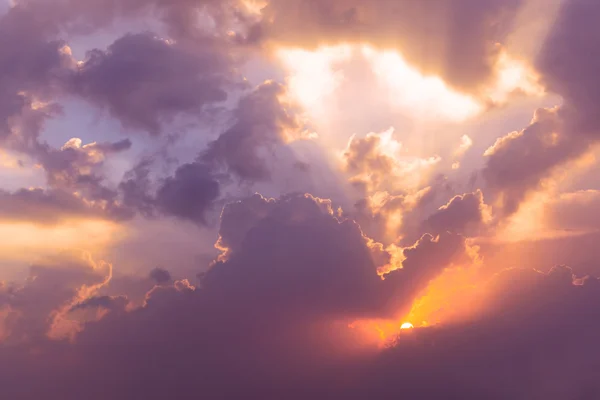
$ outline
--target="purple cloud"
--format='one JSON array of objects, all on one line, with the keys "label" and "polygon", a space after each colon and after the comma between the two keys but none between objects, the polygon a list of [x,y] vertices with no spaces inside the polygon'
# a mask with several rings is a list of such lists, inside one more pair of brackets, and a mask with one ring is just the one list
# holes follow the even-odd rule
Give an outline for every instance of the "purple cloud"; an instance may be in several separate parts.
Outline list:
[{"label": "purple cloud", "polygon": [[84,62],[78,66],[77,73],[74,77],[71,90],[76,94],[107,110],[122,123],[124,127],[142,130],[154,135],[161,134],[164,122],[170,122],[178,116],[187,115],[196,118],[201,116],[207,106],[227,99],[227,89],[233,87],[236,77],[225,45],[209,37],[204,39],[205,45],[191,48],[159,38],[150,33],[128,34],[117,40],[105,51],[96,49],[89,52]]}]

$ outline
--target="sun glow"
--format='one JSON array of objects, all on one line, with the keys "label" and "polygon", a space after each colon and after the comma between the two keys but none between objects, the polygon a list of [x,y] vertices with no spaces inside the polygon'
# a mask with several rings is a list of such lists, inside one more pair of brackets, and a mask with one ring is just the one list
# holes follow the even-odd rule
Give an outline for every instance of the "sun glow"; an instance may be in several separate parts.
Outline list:
[{"label": "sun glow", "polygon": [[519,92],[527,95],[536,96],[541,96],[545,94],[545,90],[539,83],[540,78],[536,72],[525,62],[514,58],[504,50],[502,50],[496,63],[496,81],[490,88],[486,90],[486,95],[495,103],[506,103],[512,93]]},{"label": "sun glow", "polygon": [[406,322],[401,325],[400,329],[403,330],[413,329],[415,327],[410,322]]},{"label": "sun glow", "polygon": [[394,320],[378,319],[369,319],[367,320],[358,320],[349,325],[349,328],[357,330],[366,340],[370,345],[374,345],[380,347],[386,347],[393,343],[394,339],[400,334],[400,323]]},{"label": "sun glow", "polygon": [[276,51],[276,56],[283,65],[288,74],[287,82],[289,91],[306,110],[317,116],[326,111],[322,108],[329,98],[344,79],[343,71],[337,68],[337,64],[349,60],[352,55],[352,47],[348,45],[342,45],[331,47],[322,47],[314,51],[291,48],[283,48]]},{"label": "sun glow", "polygon": [[[473,116],[483,110],[483,106],[472,97],[457,92],[448,87],[442,79],[434,76],[424,76],[418,70],[411,67],[397,51],[376,49],[370,46],[361,44],[346,44],[335,46],[323,46],[312,51],[293,48],[281,48],[276,51],[276,56],[283,65],[288,74],[288,85],[290,90],[301,104],[311,112],[324,112],[323,106],[344,80],[344,71],[356,62],[364,62],[374,75],[375,81],[371,84],[379,86],[380,95],[386,97],[391,105],[415,117],[453,121],[461,121]],[[364,99],[366,107],[371,105],[369,99]],[[363,79],[372,79],[368,75]]]},{"label": "sun glow", "polygon": [[391,50],[381,51],[365,45],[361,51],[369,61],[374,72],[382,85],[386,86],[389,90],[388,94],[390,102],[402,109],[408,110],[415,114],[420,115],[424,118],[434,118],[451,121],[462,121],[478,114],[483,108],[477,101],[466,95],[457,92],[449,88],[442,79],[434,76],[424,76],[417,70],[408,65],[402,56],[397,51]]}]

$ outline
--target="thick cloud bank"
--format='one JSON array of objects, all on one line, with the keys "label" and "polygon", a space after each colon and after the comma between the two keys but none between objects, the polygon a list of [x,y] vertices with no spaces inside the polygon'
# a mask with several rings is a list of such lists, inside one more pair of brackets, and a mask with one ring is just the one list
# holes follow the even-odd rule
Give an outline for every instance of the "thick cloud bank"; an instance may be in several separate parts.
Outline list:
[{"label": "thick cloud bank", "polygon": [[[599,393],[595,363],[598,355],[593,344],[600,328],[596,322],[600,288],[596,279],[575,280],[570,269],[559,266],[547,274],[525,269],[507,270],[485,282],[485,295],[473,299],[487,304],[485,313],[471,323],[416,329],[399,333],[395,346],[382,349],[370,348],[360,332],[348,326],[355,318],[378,317],[390,300],[402,303],[442,265],[465,263],[464,240],[457,236],[425,237],[404,253],[403,269],[392,272],[383,281],[377,276],[371,250],[355,223],[335,219],[328,202],[307,196],[292,196],[273,201],[258,196],[230,205],[224,210],[219,245],[225,253],[195,287],[185,280],[172,282],[169,272],[156,268],[150,275],[157,285],[149,291],[143,307],[125,312],[126,298],[93,295],[101,285],[110,285],[97,264],[32,268],[32,279],[21,288],[3,288],[4,336],[12,339],[2,346],[2,387],[11,398],[34,398],[51,393],[51,398],[128,399],[132,397],[192,399],[201,396],[228,398],[336,398],[357,396],[443,398],[508,398],[591,399]],[[89,321],[72,342],[51,341],[44,331],[58,332],[69,320],[71,329]],[[38,336],[21,336],[25,326]],[[36,352],[21,352],[29,344]],[[37,385],[22,385],[33,380]]]}]

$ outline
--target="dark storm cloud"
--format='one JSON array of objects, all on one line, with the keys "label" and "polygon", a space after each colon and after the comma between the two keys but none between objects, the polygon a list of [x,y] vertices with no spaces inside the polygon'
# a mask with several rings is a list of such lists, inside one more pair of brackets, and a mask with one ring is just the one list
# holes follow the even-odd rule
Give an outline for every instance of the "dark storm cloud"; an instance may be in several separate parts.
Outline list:
[{"label": "dark storm cloud", "polygon": [[372,1],[350,0],[270,0],[263,10],[263,23],[256,29],[261,38],[286,44],[312,47],[322,44],[333,44],[347,42],[366,42],[376,46],[398,48],[411,64],[416,66],[425,73],[438,75],[454,86],[465,89],[472,89],[487,81],[493,74],[493,65],[499,49],[496,43],[502,41],[510,31],[514,19],[522,4],[522,0],[432,0],[425,2],[409,0],[376,0]]},{"label": "dark storm cloud", "polygon": [[124,127],[142,130],[154,135],[161,134],[163,123],[170,122],[177,116],[186,115],[199,118],[206,105],[227,100],[227,89],[233,86],[235,76],[226,46],[215,39],[204,38],[203,44],[190,49],[157,37],[150,33],[128,34],[117,40],[105,51],[96,49],[88,53],[85,61],[79,67],[72,86],[73,92],[109,111],[111,115],[120,120]]}]

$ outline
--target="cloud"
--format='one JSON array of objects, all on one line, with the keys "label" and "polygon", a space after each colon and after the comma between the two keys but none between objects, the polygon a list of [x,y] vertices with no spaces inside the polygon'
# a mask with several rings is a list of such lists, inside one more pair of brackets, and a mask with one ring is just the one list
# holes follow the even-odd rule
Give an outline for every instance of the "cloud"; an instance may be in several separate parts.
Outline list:
[{"label": "cloud", "polygon": [[568,119],[572,135],[591,135],[597,137],[600,123],[596,110],[596,106],[600,101],[600,83],[596,78],[598,69],[600,65],[600,58],[591,50],[600,45],[600,30],[595,22],[600,13],[600,5],[594,2],[582,0],[565,0],[562,5],[556,21],[545,43],[536,64],[541,74],[542,80],[549,90],[561,95],[564,100],[563,112]]},{"label": "cloud", "polygon": [[94,296],[96,297],[91,297],[73,306],[70,310],[70,312],[75,312],[75,311],[93,308],[103,308],[107,310],[112,311],[124,310],[127,304],[128,304],[128,300],[126,296],[118,296],[114,297],[108,296]]},{"label": "cloud", "polygon": [[495,59],[499,56],[499,48],[495,44],[503,41],[510,32],[510,27],[521,5],[521,0],[476,2],[469,0],[452,1],[436,0],[425,5],[408,0],[394,2],[379,0],[366,3],[355,0],[329,0],[317,3],[298,0],[270,0],[262,11],[263,19],[260,29],[263,39],[272,40],[281,45],[314,47],[320,44],[332,44],[352,42],[366,42],[382,48],[397,48],[406,58],[409,63],[417,67],[426,74],[438,75],[453,86],[463,89],[473,89],[489,80],[493,76]]},{"label": "cloud", "polygon": [[483,174],[499,204],[499,209],[506,214],[513,214],[530,192],[538,189],[543,180],[549,178],[558,167],[581,156],[596,142],[600,124],[595,110],[600,99],[598,95],[596,73],[599,60],[591,49],[600,43],[600,33],[594,19],[600,15],[600,7],[593,2],[577,0],[567,0],[562,5],[556,22],[546,40],[536,63],[542,82],[549,90],[562,96],[563,104],[559,107],[537,110],[529,126],[520,132],[512,133],[500,139],[485,153],[489,157]]},{"label": "cloud", "polygon": [[156,197],[156,204],[159,210],[165,214],[174,216],[179,218],[186,219],[202,224],[206,224],[206,212],[212,205],[219,195],[219,184],[211,174],[209,168],[204,165],[197,163],[181,165],[176,171],[174,176],[167,178],[157,192]]},{"label": "cloud", "polygon": [[150,271],[149,277],[157,283],[155,284],[162,284],[167,283],[171,281],[171,277],[170,273],[166,270],[161,268],[156,268]]},{"label": "cloud", "polygon": [[[278,200],[265,199],[257,195],[249,199],[226,206],[222,214],[220,238],[216,246],[224,251],[220,261],[203,276],[203,289],[234,293],[260,302],[262,307],[293,308],[300,306],[310,308],[304,312],[374,317],[396,312],[401,308],[409,305],[415,295],[426,286],[429,281],[445,268],[461,262],[469,263],[472,255],[464,238],[453,234],[444,234],[437,237],[426,235],[411,247],[386,249],[365,236],[356,223],[350,220],[337,220],[329,201],[298,195],[285,196]],[[270,302],[267,294],[273,291],[280,297],[275,304]],[[378,270],[388,270],[383,282],[377,274]],[[309,299],[301,300],[305,293],[312,293]],[[398,265],[390,266],[395,260],[401,261]]]},{"label": "cloud", "polygon": [[600,229],[600,222],[595,211],[600,207],[600,191],[596,190],[583,190],[569,193],[563,193],[555,197],[548,200],[544,206],[544,221],[551,229],[562,230],[571,230],[575,232],[590,232]]},{"label": "cloud", "polygon": [[[384,177],[393,172],[396,166],[396,161],[393,156],[397,156],[396,152],[401,148],[401,144],[392,138],[395,129],[391,128],[379,135],[375,133],[370,133],[364,138],[358,138],[352,137],[348,144],[347,148],[343,154],[347,171],[355,176],[354,180],[358,180],[371,181],[373,187],[377,187],[381,184]],[[361,175],[368,175],[361,179]],[[370,186],[365,182],[364,184]]]},{"label": "cloud", "polygon": [[153,162],[151,157],[143,160],[126,173],[124,178],[118,187],[118,191],[122,198],[123,208],[132,212],[136,212],[148,218],[154,218],[160,215],[172,216],[182,220],[186,220],[201,225],[208,225],[207,214],[214,206],[221,193],[220,184],[215,175],[211,171],[210,167],[200,162],[194,162],[180,165],[173,174],[161,180],[156,181],[151,178],[150,168]]},{"label": "cloud", "polygon": [[0,191],[0,221],[31,222],[42,224],[56,224],[69,219],[87,219],[91,218],[120,220],[129,218],[130,214],[126,210],[112,204],[92,203],[70,192],[58,189],[45,190],[39,189],[21,189],[14,192]]},{"label": "cloud", "polygon": [[178,116],[186,115],[195,118],[201,117],[207,106],[227,100],[227,89],[232,88],[237,79],[226,46],[209,37],[203,40],[204,45],[189,49],[177,43],[162,39],[150,33],[127,34],[117,40],[104,51],[96,49],[89,52],[85,60],[80,63],[72,81],[72,92],[109,111],[111,115],[120,120],[124,127],[145,131],[154,135],[161,134],[164,123],[171,122]]},{"label": "cloud", "polygon": [[[390,244],[412,231],[417,229],[421,230],[421,222],[419,216],[433,199],[435,190],[431,187],[427,187],[414,193],[400,194],[393,195],[386,191],[378,192],[357,201],[354,205],[354,209],[344,211],[344,216],[356,220],[368,237],[385,244]],[[417,233],[417,238],[422,234],[422,230]],[[414,226],[418,224],[418,228]]]},{"label": "cloud", "polygon": [[[382,310],[408,305],[420,287],[445,268],[473,262],[472,251],[463,236],[447,233],[435,238],[427,234],[412,247],[402,249],[402,268],[389,273],[382,282],[376,273],[369,242],[354,222],[337,220],[329,202],[306,195],[292,195],[270,200],[257,195],[228,205],[223,212],[219,246],[227,250],[195,287],[183,280],[150,289],[143,307],[124,312],[125,298],[70,290],[89,274],[70,276],[47,269],[47,275],[38,274],[39,283],[60,281],[65,293],[55,301],[31,303],[38,307],[44,303],[43,316],[57,304],[69,304],[68,319],[89,318],[70,344],[42,337],[34,341],[35,357],[22,352],[22,347],[1,345],[0,380],[7,394],[31,399],[44,393],[70,400],[88,392],[90,400],[104,398],[125,399],[135,395],[190,398],[198,393],[226,398],[255,397],[275,395],[293,399],[376,395],[382,399],[408,395],[434,399],[450,392],[465,398],[527,398],[543,396],[552,400],[561,400],[572,395],[592,395],[599,389],[591,369],[597,355],[592,346],[600,328],[593,317],[600,294],[596,279],[575,280],[568,268],[557,268],[548,274],[525,270],[508,270],[484,283],[483,300],[488,311],[470,321],[401,332],[394,347],[370,350],[360,332],[348,326],[348,321],[360,316],[382,316]],[[99,274],[85,283],[86,287],[111,285]],[[27,388],[17,383],[43,375],[48,378]],[[436,385],[424,385],[414,376],[426,374]],[[567,379],[550,379],[557,374]],[[103,387],[99,393],[89,387]]]},{"label": "cloud", "polygon": [[232,23],[243,24],[250,16],[247,9],[238,0],[185,0],[173,2],[162,0],[127,0],[123,2],[116,3],[110,0],[89,0],[82,2],[75,0],[58,0],[51,5],[43,0],[19,0],[18,5],[20,9],[36,13],[38,17],[38,24],[48,29],[59,30],[64,30],[70,33],[83,34],[89,34],[110,26],[115,22],[135,20],[139,18],[155,19],[163,23],[169,33],[179,39],[191,41],[203,36],[210,30],[225,33]]},{"label": "cloud", "polygon": [[61,335],[70,331],[72,327],[65,318],[70,308],[76,304],[83,302],[100,288],[109,282],[112,274],[112,267],[108,264],[101,262],[97,263],[86,253],[73,251],[60,254],[43,262],[31,266],[28,279],[24,284],[13,284],[0,287],[0,304],[9,309],[7,326],[8,332],[4,339],[10,343],[33,342],[41,340],[47,335]]},{"label": "cloud", "polygon": [[[340,223],[332,218],[328,204],[303,196],[272,200],[255,197],[253,207],[234,202],[243,210],[255,209],[259,201],[270,211],[262,218],[254,213],[255,221],[240,243],[222,231],[233,249],[226,260],[216,264],[197,289],[184,280],[151,290],[144,307],[125,313],[116,307],[97,322],[89,322],[70,344],[43,339],[37,342],[35,357],[27,356],[17,347],[0,346],[5,393],[29,399],[44,393],[71,400],[104,381],[101,393],[89,392],[91,400],[108,395],[117,400],[129,398],[133,394],[191,398],[200,383],[201,393],[229,398],[274,394],[291,399],[339,397],[372,393],[383,399],[409,395],[432,400],[452,391],[463,398],[529,398],[543,395],[552,400],[595,394],[599,388],[592,369],[597,355],[593,345],[600,328],[593,317],[600,294],[596,279],[574,280],[569,269],[560,267],[545,275],[531,270],[508,270],[488,281],[483,299],[489,310],[473,321],[401,332],[395,347],[364,352],[357,331],[331,320],[361,310],[362,291],[351,291],[369,264],[367,252],[355,247],[330,247],[338,241],[347,245],[364,240],[352,223]],[[405,252],[404,275],[394,275],[402,279],[422,277],[439,269],[439,263],[462,262],[460,236],[448,235],[436,239],[426,237]],[[111,307],[123,299],[99,296],[75,303],[76,312]],[[301,252],[305,245],[318,250],[303,238],[320,233],[316,240],[336,235],[325,241],[329,252]],[[40,374],[49,378],[27,389],[17,383]],[[413,374],[428,376],[435,385],[423,385]],[[393,278],[371,281],[377,285],[399,284]],[[289,263],[299,257],[319,264]],[[282,246],[267,246],[276,235],[279,239],[274,244]],[[363,268],[355,255],[363,253]],[[202,357],[190,356],[190,348]],[[240,213],[231,212],[224,221]],[[558,374],[565,379],[550,379]]]},{"label": "cloud", "polygon": [[46,174],[48,189],[21,189],[12,193],[4,191],[0,193],[0,212],[6,219],[29,220],[44,223],[54,223],[71,218],[83,218],[87,217],[122,220],[133,217],[132,211],[124,207],[119,200],[119,193],[104,184],[104,162],[108,156],[128,150],[131,146],[131,142],[128,138],[117,142],[93,143],[82,146],[81,138],[72,138],[59,150],[44,144],[35,144],[30,154],[39,164]]},{"label": "cloud", "polygon": [[[116,188],[107,183],[106,164],[133,146],[129,139],[85,144],[75,137],[59,149],[43,141],[56,141],[40,135],[47,120],[61,111],[56,101],[73,96],[108,112],[126,128],[161,135],[170,124],[203,118],[227,99],[228,92],[242,87],[238,69],[253,44],[314,46],[359,41],[377,49],[396,48],[419,70],[440,76],[459,89],[476,93],[492,79],[498,55],[522,1],[433,0],[427,7],[408,0],[268,1],[263,11],[249,18],[241,2],[209,0],[41,1],[20,0],[0,20],[0,61],[0,90],[0,146],[29,156],[46,172],[47,188],[0,192],[0,219],[53,225],[69,219],[132,218],[135,212],[149,218],[172,216],[174,221],[157,220],[150,230],[150,221],[135,221],[126,227],[144,231],[141,240],[120,242],[116,254],[121,275],[113,280],[113,267],[86,254],[66,254],[34,263],[25,282],[0,284],[0,385],[6,398],[24,399],[239,398],[396,398],[583,399],[600,397],[597,379],[600,287],[596,278],[575,277],[567,266],[540,273],[527,264],[518,269],[506,269],[514,260],[502,256],[501,265],[487,262],[472,238],[486,234],[491,221],[489,201],[499,220],[511,215],[563,165],[578,158],[594,144],[596,131],[595,54],[580,38],[588,34],[595,45],[597,5],[577,0],[567,0],[538,62],[542,82],[565,98],[563,106],[539,110],[529,127],[500,139],[486,152],[483,189],[446,199],[449,192],[456,193],[445,179],[427,176],[439,158],[404,157],[392,131],[352,138],[343,156],[344,169],[363,197],[349,214],[337,206],[339,199],[328,200],[308,194],[242,197],[234,184],[265,185],[269,194],[282,192],[276,180],[292,164],[307,172],[322,173],[311,157],[299,165],[290,142],[305,136],[303,116],[282,85],[270,80],[241,95],[221,133],[190,161],[178,156],[163,178],[154,168],[157,155],[143,157]],[[441,274],[478,279],[456,283],[445,307],[473,306],[469,318],[449,319],[438,325],[403,331],[384,349],[378,337],[355,328],[354,322],[389,321],[395,332]],[[58,35],[95,31],[125,17],[129,22],[150,16],[160,19],[171,41],[146,33],[130,33],[77,64]],[[595,191],[564,195],[546,205],[549,226],[594,229]],[[196,256],[211,234],[218,235],[218,258],[194,280],[180,276],[185,258]],[[204,227],[211,225],[211,212],[228,199],[217,232],[180,224],[180,219]],[[48,249],[65,242],[51,229],[35,227]],[[28,233],[11,238],[7,224],[7,242],[34,243]],[[465,135],[459,149],[447,152],[459,158],[472,143]],[[126,275],[131,265],[147,264],[141,277]],[[93,241],[75,228],[70,231],[85,248]],[[258,18],[263,20],[249,33],[244,29]],[[99,229],[98,236],[113,237],[113,231]],[[168,252],[152,246],[164,239]],[[27,261],[38,254],[22,254]]]},{"label": "cloud", "polygon": [[107,156],[127,151],[132,147],[131,141],[127,139],[112,143],[92,143],[83,145],[80,138],[72,138],[59,150],[46,145],[40,145],[34,155],[46,172],[49,186],[67,189],[87,189],[101,199],[109,193],[100,193],[108,191],[100,185],[103,179],[101,169]]},{"label": "cloud", "polygon": [[[400,254],[395,257],[401,260],[399,265],[383,276],[387,287],[397,294],[393,303],[396,313],[400,315],[408,313],[411,301],[423,291],[429,282],[447,268],[464,266],[468,267],[477,262],[477,249],[470,244],[463,236],[448,232],[444,232],[434,237],[430,234],[425,234],[412,246],[400,249]],[[398,311],[405,311],[404,313]]]},{"label": "cloud", "polygon": [[539,189],[545,179],[548,179],[557,167],[576,158],[589,149],[590,141],[586,139],[577,138],[577,133],[570,130],[561,113],[561,108],[537,110],[530,125],[520,132],[514,132],[497,140],[495,144],[484,153],[487,158],[486,165],[483,170],[483,176],[488,186],[489,193],[496,202],[497,208],[501,214],[510,215],[517,211],[520,205],[533,190]]},{"label": "cloud", "polygon": [[286,98],[286,87],[273,81],[267,81],[242,98],[233,112],[233,125],[224,132],[214,141],[209,144],[207,149],[200,154],[199,159],[217,169],[222,168],[243,181],[258,181],[270,179],[271,175],[268,164],[269,152],[278,146],[298,137],[302,132],[302,126],[296,108]]},{"label": "cloud", "polygon": [[202,277],[203,289],[209,291],[239,298],[241,303],[254,302],[259,309],[287,310],[291,315],[345,313],[357,315],[376,312],[378,301],[375,288],[381,286],[369,249],[358,226],[351,221],[339,222],[335,217],[328,201],[300,195],[287,196],[278,200],[266,199],[257,195],[249,199],[226,206],[223,212],[218,246],[225,250],[224,258]]},{"label": "cloud", "polygon": [[48,116],[56,113],[59,109],[52,101],[52,96],[60,92],[62,82],[73,66],[73,62],[69,49],[64,42],[48,37],[49,32],[38,26],[36,15],[16,6],[0,17],[0,36],[4,38],[0,44],[0,95],[0,144],[10,143],[15,148],[25,148],[39,135],[41,122]]},{"label": "cloud", "polygon": [[401,153],[402,144],[394,138],[394,128],[390,128],[382,133],[370,133],[362,138],[352,136],[342,156],[346,170],[351,176],[350,180],[358,189],[369,192],[377,190],[402,190],[406,191],[420,187],[430,169],[442,160],[438,155],[427,158],[408,156]]},{"label": "cloud", "polygon": [[454,153],[455,157],[460,157],[464,155],[472,146],[473,144],[473,140],[467,135],[462,135],[461,138],[460,144]]},{"label": "cloud", "polygon": [[476,236],[484,231],[486,223],[491,222],[491,208],[485,204],[481,190],[474,192],[456,196],[430,216],[425,223],[425,229],[432,233],[437,234],[448,231],[453,232],[467,236]]},{"label": "cloud", "polygon": [[[573,279],[569,268],[559,267],[546,275],[529,269],[507,270],[487,283],[483,315],[474,321],[417,330],[403,340],[401,335],[395,348],[376,361],[377,366],[369,374],[382,373],[357,394],[372,393],[379,397],[391,397],[393,389],[384,385],[392,376],[399,377],[398,371],[411,371],[408,375],[425,373],[436,383],[435,388],[428,388],[420,384],[402,386],[402,393],[427,398],[440,398],[447,392],[460,393],[462,398],[529,398],[542,397],[551,399],[594,398],[599,393],[600,387],[594,379],[594,360],[598,354],[593,345],[593,337],[600,328],[592,316],[600,294],[596,279],[585,280],[582,285]],[[457,369],[454,362],[459,359],[463,361]],[[401,381],[410,379],[402,376]]]},{"label": "cloud", "polygon": [[[208,143],[207,147],[199,153],[195,161],[179,166],[174,174],[157,183],[151,178],[151,169],[154,158],[145,158],[129,171],[119,186],[124,204],[150,217],[154,216],[158,213],[172,216],[204,225],[208,223],[206,217],[221,194],[222,187],[236,179],[243,183],[253,183],[272,180],[271,169],[276,159],[275,150],[302,134],[300,120],[293,105],[285,100],[286,88],[281,84],[271,81],[267,81],[242,97],[232,113],[230,126],[216,139]],[[287,155],[293,157],[293,153],[288,150]]]}]

